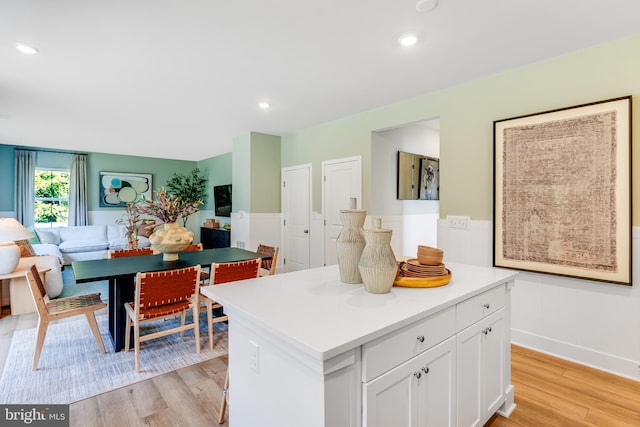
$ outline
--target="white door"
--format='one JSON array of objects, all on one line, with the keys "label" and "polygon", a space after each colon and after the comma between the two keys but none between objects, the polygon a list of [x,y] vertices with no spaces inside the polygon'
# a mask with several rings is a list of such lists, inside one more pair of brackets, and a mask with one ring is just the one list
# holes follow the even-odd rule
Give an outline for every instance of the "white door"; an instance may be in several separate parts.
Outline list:
[{"label": "white door", "polygon": [[323,174],[322,192],[323,198],[322,202],[324,222],[324,265],[337,264],[336,249],[336,239],[342,228],[339,211],[350,208],[350,199],[355,198],[357,202],[357,209],[362,209],[362,188],[361,165],[361,156],[353,157],[322,162]]},{"label": "white door", "polygon": [[311,203],[310,190],[311,164],[282,169],[282,175],[283,179],[282,183],[283,245],[283,271],[287,272],[308,269],[310,265],[310,240],[309,236]]}]

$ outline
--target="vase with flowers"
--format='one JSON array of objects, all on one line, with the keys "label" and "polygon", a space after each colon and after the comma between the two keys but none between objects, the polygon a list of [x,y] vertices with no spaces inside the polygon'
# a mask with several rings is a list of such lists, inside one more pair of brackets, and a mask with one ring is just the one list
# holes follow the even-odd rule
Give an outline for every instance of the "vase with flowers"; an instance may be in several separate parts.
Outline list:
[{"label": "vase with flowers", "polygon": [[162,225],[149,236],[149,241],[152,247],[163,254],[163,260],[168,261],[174,261],[178,259],[178,254],[188,246],[193,241],[194,233],[177,223],[179,219],[184,220],[191,215],[199,211],[199,207],[202,203],[201,201],[191,202],[184,201],[181,197],[169,194],[163,187],[155,191],[155,200],[148,199],[135,205],[137,210],[140,215],[152,217]]},{"label": "vase with flowers", "polygon": [[136,204],[132,202],[128,202],[125,207],[125,211],[122,218],[116,220],[116,223],[124,226],[125,230],[124,236],[127,237],[130,250],[138,247],[138,225],[141,221],[140,214],[137,208],[136,209]]}]

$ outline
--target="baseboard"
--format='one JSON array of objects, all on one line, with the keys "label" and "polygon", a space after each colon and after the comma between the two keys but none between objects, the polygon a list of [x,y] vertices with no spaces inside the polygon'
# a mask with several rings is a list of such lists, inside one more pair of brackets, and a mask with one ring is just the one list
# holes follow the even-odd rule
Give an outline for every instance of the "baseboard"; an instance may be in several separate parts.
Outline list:
[{"label": "baseboard", "polygon": [[636,361],[597,351],[591,349],[533,334],[512,328],[511,335],[511,342],[516,345],[596,369],[636,381],[640,381],[640,361]]}]

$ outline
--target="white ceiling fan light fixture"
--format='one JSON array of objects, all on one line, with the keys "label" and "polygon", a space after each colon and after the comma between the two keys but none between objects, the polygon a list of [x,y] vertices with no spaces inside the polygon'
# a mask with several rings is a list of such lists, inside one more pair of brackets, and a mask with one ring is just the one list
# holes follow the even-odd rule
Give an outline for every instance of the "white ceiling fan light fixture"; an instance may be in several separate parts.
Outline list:
[{"label": "white ceiling fan light fixture", "polygon": [[438,0],[419,0],[416,4],[416,10],[419,12],[427,12],[431,11],[436,8],[438,4]]},{"label": "white ceiling fan light fixture", "polygon": [[33,55],[37,53],[38,53],[38,49],[32,46],[27,45],[22,43],[16,43],[15,48],[22,53],[29,55]]}]

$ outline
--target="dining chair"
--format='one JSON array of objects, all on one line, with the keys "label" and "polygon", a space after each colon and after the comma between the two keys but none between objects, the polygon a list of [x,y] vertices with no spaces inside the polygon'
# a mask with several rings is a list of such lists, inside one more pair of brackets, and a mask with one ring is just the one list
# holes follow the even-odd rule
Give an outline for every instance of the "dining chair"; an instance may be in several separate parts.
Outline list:
[{"label": "dining chair", "polygon": [[[136,276],[135,301],[124,304],[126,315],[125,351],[129,351],[131,329],[134,329],[134,343],[136,372],[140,372],[140,343],[178,332],[184,335],[184,331],[194,329],[196,352],[200,354],[199,315],[199,310],[193,309],[193,322],[186,325],[186,311],[190,308],[199,306],[200,265],[191,267],[155,272],[139,272]],[[176,316],[177,314],[181,315],[180,325],[141,335],[140,330],[141,324],[154,320],[160,320]],[[159,321],[158,328],[163,324]]]},{"label": "dining chair", "polygon": [[34,371],[38,369],[39,360],[44,342],[50,322],[56,320],[84,314],[88,322],[96,342],[101,353],[105,354],[105,348],[95,316],[95,312],[108,306],[101,300],[100,293],[95,293],[50,300],[48,296],[41,277],[35,265],[31,265],[29,270],[25,273],[28,281],[31,293],[34,299],[38,315],[38,323],[35,347],[35,351],[32,368]]},{"label": "dining chair", "polygon": [[[261,258],[243,261],[220,263],[211,263],[211,273],[210,286],[247,279],[260,277],[260,272]],[[207,312],[207,318],[209,341],[210,350],[213,350],[213,324],[228,320],[228,316],[224,314],[214,317],[213,310],[217,308],[222,309],[222,305],[205,295],[201,294],[201,298],[204,300]],[[223,423],[224,421],[227,404],[229,381],[229,372],[227,367],[226,376],[219,415],[219,423]]]},{"label": "dining chair", "polygon": [[151,255],[154,253],[152,247],[148,247],[144,248],[127,249],[113,250],[109,250],[107,256],[109,259],[136,256]]},{"label": "dining chair", "polygon": [[270,246],[259,244],[256,252],[259,254],[268,256],[262,259],[261,270],[261,276],[265,276],[274,275],[276,271],[277,259],[279,248],[274,246]]},{"label": "dining chair", "polygon": [[[210,266],[202,266],[201,269],[200,277],[201,285],[209,284],[208,283],[210,275],[209,270]],[[191,244],[181,252],[203,251],[203,245],[202,243],[199,243],[195,244]]]},{"label": "dining chair", "polygon": [[[261,258],[256,258],[250,260],[220,263],[212,263],[211,266],[210,286],[241,280],[259,277]],[[228,320],[228,316],[223,313],[214,317],[213,309],[223,309],[222,305],[212,299],[201,293],[200,296],[204,302],[207,313],[207,318],[209,342],[210,349],[213,350],[213,324]]]}]

